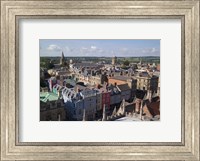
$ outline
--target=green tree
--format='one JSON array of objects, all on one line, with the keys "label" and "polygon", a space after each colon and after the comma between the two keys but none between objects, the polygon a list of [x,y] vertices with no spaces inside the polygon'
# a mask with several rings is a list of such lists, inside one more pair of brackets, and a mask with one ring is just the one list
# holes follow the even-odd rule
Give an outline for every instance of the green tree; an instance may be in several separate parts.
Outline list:
[{"label": "green tree", "polygon": [[126,59],[123,63],[124,66],[129,66],[130,62],[127,60]]},{"label": "green tree", "polygon": [[53,64],[49,62],[48,64],[47,62],[47,69],[53,69],[55,67],[54,64]]}]

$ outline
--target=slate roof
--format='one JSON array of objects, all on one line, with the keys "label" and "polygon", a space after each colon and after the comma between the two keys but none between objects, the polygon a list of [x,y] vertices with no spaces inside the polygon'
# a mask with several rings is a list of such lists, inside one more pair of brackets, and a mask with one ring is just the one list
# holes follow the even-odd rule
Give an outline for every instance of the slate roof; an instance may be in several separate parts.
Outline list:
[{"label": "slate roof", "polygon": [[117,85],[118,89],[121,91],[125,91],[130,90],[130,88],[127,83],[125,84]]}]

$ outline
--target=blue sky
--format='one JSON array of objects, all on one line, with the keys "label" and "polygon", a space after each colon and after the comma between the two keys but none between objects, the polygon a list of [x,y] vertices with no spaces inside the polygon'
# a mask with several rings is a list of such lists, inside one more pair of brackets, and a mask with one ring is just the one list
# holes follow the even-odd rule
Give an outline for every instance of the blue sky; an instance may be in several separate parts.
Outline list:
[{"label": "blue sky", "polygon": [[85,40],[87,39],[82,40],[74,39],[75,40],[69,39],[61,39],[63,40],[55,39],[42,39],[39,41],[40,51],[40,56],[61,56],[62,51],[63,51],[65,56],[71,56],[80,57],[85,56],[110,57],[115,56],[120,57],[124,57],[145,56],[160,56],[160,40],[145,40],[113,39],[109,40],[107,39],[101,40],[95,39]]}]

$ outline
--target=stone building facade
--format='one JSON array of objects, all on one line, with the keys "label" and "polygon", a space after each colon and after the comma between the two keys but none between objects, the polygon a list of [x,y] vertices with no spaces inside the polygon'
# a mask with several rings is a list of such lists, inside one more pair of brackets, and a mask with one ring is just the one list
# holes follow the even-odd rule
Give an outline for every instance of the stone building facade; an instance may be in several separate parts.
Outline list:
[{"label": "stone building facade", "polygon": [[66,118],[66,114],[64,108],[64,104],[62,100],[62,99],[59,98],[59,96],[53,93],[49,92],[41,92],[40,95],[40,121],[64,121]]}]

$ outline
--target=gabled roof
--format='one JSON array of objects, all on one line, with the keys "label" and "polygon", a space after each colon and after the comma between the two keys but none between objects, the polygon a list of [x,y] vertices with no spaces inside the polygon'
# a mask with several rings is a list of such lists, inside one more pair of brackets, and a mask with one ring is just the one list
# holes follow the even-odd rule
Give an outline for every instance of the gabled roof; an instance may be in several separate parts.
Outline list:
[{"label": "gabled roof", "polygon": [[121,91],[131,90],[130,89],[130,88],[127,83],[125,84],[117,85],[118,89]]}]

